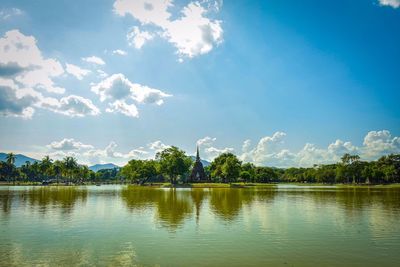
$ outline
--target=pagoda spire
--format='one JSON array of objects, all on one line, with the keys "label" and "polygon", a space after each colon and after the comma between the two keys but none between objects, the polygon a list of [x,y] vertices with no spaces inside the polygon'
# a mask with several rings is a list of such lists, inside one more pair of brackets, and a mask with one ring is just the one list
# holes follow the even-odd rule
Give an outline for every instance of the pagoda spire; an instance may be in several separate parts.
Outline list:
[{"label": "pagoda spire", "polygon": [[200,161],[199,150],[198,144],[196,147],[197,152],[196,150],[196,161]]}]

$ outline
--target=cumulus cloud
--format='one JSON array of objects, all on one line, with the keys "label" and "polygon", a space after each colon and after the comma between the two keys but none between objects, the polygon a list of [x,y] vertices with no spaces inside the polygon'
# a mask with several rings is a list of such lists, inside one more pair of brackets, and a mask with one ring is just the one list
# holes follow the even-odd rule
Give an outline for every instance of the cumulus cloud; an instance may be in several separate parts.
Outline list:
[{"label": "cumulus cloud", "polygon": [[80,96],[73,95],[69,95],[71,96],[64,97],[60,99],[57,109],[54,109],[55,112],[63,114],[72,117],[83,117],[87,115],[96,115],[100,114],[100,112],[98,108],[93,104],[91,100],[84,98]]},{"label": "cumulus cloud", "polygon": [[363,144],[364,146],[362,151],[364,156],[368,159],[373,159],[380,156],[385,154],[398,153],[400,152],[400,137],[392,137],[391,133],[387,130],[383,130],[381,131],[371,131],[365,136]]},{"label": "cumulus cloud", "polygon": [[118,146],[116,142],[112,141],[103,149],[90,149],[81,155],[91,162],[105,162],[108,160],[122,162],[126,163],[129,159],[147,159],[149,152],[142,147],[133,149],[127,153],[123,153],[116,150]]},{"label": "cumulus cloud", "polygon": [[84,69],[76,65],[66,63],[66,72],[74,76],[79,80],[81,80],[92,71],[85,69]]},{"label": "cumulus cloud", "polygon": [[97,84],[92,86],[91,90],[99,96],[101,101],[103,102],[107,100],[111,102],[106,112],[118,112],[131,117],[138,117],[138,111],[136,107],[133,103],[128,103],[128,101],[134,101],[141,104],[152,104],[161,105],[164,103],[164,99],[171,96],[171,95],[165,93],[160,90],[151,88],[146,86],[135,83],[133,83],[122,74],[113,74]]},{"label": "cumulus cloud", "polygon": [[200,139],[195,143],[199,146],[203,146],[201,145],[207,146],[211,146],[216,140],[216,138],[212,138],[208,136],[205,137]]},{"label": "cumulus cloud", "polygon": [[[392,136],[390,132],[386,130],[381,131],[371,131],[367,133],[361,146],[356,146],[351,143],[340,140],[336,140],[326,147],[317,147],[315,144],[307,143],[298,151],[291,151],[285,147],[284,141],[286,137],[286,133],[282,132],[277,132],[270,136],[266,136],[262,138],[252,147],[249,139],[244,142],[246,147],[242,154],[238,155],[240,160],[247,162],[251,162],[259,166],[290,167],[310,167],[316,164],[326,164],[339,162],[344,153],[359,154],[362,160],[375,160],[384,155],[392,153],[396,154],[400,154],[400,137]],[[64,155],[74,153],[79,158],[85,161],[94,163],[115,162],[124,164],[131,159],[147,159],[154,158],[155,154],[169,147],[171,147],[160,140],[148,143],[146,147],[140,147],[132,149],[126,153],[119,150],[116,142],[112,141],[104,148],[96,148],[91,145],[84,144],[73,139],[64,138],[63,140],[50,143],[47,147],[52,151],[56,151]],[[201,153],[201,157],[210,161],[222,153],[230,152],[234,153],[234,148],[219,148],[216,144],[218,139],[207,136],[197,141]]]},{"label": "cumulus cloud", "polygon": [[48,147],[55,150],[78,150],[87,149],[91,149],[94,147],[91,145],[87,145],[82,143],[78,141],[76,141],[72,138],[65,138],[59,141],[55,141],[46,146]]},{"label": "cumulus cloud", "polygon": [[26,119],[31,118],[34,113],[32,106],[36,101],[35,97],[28,95],[19,95],[17,91],[17,87],[13,81],[0,78],[0,114],[3,116],[11,116],[24,118]]},{"label": "cumulus cloud", "polygon": [[129,45],[134,47],[137,49],[141,49],[144,44],[148,41],[152,39],[153,39],[154,35],[147,31],[140,31],[139,27],[135,26],[136,27],[133,27],[131,31],[129,31],[126,37]]},{"label": "cumulus cloud", "polygon": [[[46,94],[53,93],[63,94],[65,89],[55,85],[52,79],[63,74],[64,70],[61,64],[55,59],[43,57],[36,40],[33,36],[27,36],[23,34],[18,30],[12,30],[5,33],[4,37],[0,38],[0,115],[27,118],[31,118],[37,108],[47,109],[54,112],[73,117],[82,117],[88,115],[97,115],[101,113],[91,100],[75,95],[71,95],[58,98],[51,96],[46,96]],[[71,64],[67,64],[67,71],[80,77],[86,74],[86,70],[81,69]]]},{"label": "cumulus cloud", "polygon": [[242,147],[246,147],[240,157],[244,161],[251,162],[257,165],[263,165],[281,167],[299,166],[308,167],[317,164],[337,163],[345,153],[360,155],[362,160],[375,160],[381,156],[393,153],[400,153],[400,137],[392,137],[389,131],[383,130],[381,131],[370,131],[364,138],[363,146],[358,147],[349,142],[338,140],[330,144],[325,148],[320,148],[313,144],[309,143],[305,144],[303,148],[296,152],[292,152],[288,149],[282,148],[286,134],[282,132],[278,132],[271,136],[263,137],[253,149],[250,148],[250,141],[246,140]]},{"label": "cumulus cloud", "polygon": [[287,134],[283,132],[277,132],[270,136],[266,136],[260,139],[256,146],[252,149],[250,149],[251,145],[251,140],[246,140],[241,148],[244,150],[242,155],[239,157],[244,161],[249,161],[259,165],[264,162],[272,160],[280,150],[279,149],[281,144],[283,144],[283,139]]},{"label": "cumulus cloud", "polygon": [[57,159],[62,158],[66,156],[72,156],[77,158],[81,162],[88,164],[102,163],[106,163],[111,162],[123,165],[124,164],[131,159],[147,159],[154,156],[155,152],[148,149],[142,148],[144,147],[135,148],[126,153],[118,151],[118,146],[116,142],[112,141],[104,148],[97,148],[92,145],[85,144],[76,140],[72,138],[64,138],[63,140],[57,141],[52,142],[46,146],[49,150],[45,153]]},{"label": "cumulus cloud", "polygon": [[380,5],[385,6],[389,6],[393,8],[399,8],[400,6],[400,0],[379,0]]},{"label": "cumulus cloud", "polygon": [[114,3],[114,12],[121,16],[130,15],[139,21],[142,26],[151,26],[156,28],[153,32],[143,31],[136,26],[128,34],[128,41],[137,48],[142,47],[145,42],[153,38],[154,35],[158,35],[174,45],[181,60],[184,56],[190,58],[210,52],[214,47],[222,42],[223,38],[222,21],[209,18],[210,12],[218,12],[222,5],[222,1],[211,1],[191,2],[182,8],[176,17],[171,14],[170,9],[174,6],[172,0],[116,0]]},{"label": "cumulus cloud", "polygon": [[159,140],[153,142],[148,144],[147,147],[152,150],[156,152],[159,152],[169,147],[170,147],[170,146],[163,143]]},{"label": "cumulus cloud", "polygon": [[235,149],[229,147],[223,148],[218,148],[214,145],[217,139],[214,136],[214,138],[207,136],[206,137],[199,139],[196,143],[199,147],[200,152],[201,150],[201,157],[208,160],[211,160],[216,157],[223,153],[229,153],[227,152],[233,153]]},{"label": "cumulus cloud", "polygon": [[36,39],[32,36],[27,36],[23,34],[18,30],[12,30],[5,33],[5,34],[0,40],[0,75],[4,77],[5,76],[12,77],[15,81],[19,83],[24,87],[28,87],[47,91],[53,93],[64,93],[65,89],[55,85],[52,79],[63,74],[64,70],[61,64],[56,59],[48,58],[44,58],[39,48],[38,48]]},{"label": "cumulus cloud", "polygon": [[118,55],[123,56],[127,55],[127,52],[123,50],[119,49],[115,50],[113,50],[112,53],[114,55]]},{"label": "cumulus cloud", "polygon": [[106,110],[106,112],[111,113],[120,113],[125,115],[129,117],[138,117],[139,115],[139,113],[137,107],[133,104],[128,104],[125,102],[121,100],[116,100],[115,102],[111,103],[109,103],[109,107]]},{"label": "cumulus cloud", "polygon": [[105,65],[105,64],[104,60],[99,57],[95,56],[91,56],[87,57],[83,57],[82,60],[89,63],[100,65]]}]

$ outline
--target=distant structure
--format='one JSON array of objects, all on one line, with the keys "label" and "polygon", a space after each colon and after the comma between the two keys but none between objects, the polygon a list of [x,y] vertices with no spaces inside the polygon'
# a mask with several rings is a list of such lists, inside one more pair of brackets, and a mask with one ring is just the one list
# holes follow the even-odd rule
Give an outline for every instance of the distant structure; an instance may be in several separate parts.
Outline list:
[{"label": "distant structure", "polygon": [[189,178],[189,182],[208,182],[209,180],[205,173],[202,162],[201,162],[199,154],[199,149],[197,145],[197,147],[196,159],[191,173],[191,174]]}]

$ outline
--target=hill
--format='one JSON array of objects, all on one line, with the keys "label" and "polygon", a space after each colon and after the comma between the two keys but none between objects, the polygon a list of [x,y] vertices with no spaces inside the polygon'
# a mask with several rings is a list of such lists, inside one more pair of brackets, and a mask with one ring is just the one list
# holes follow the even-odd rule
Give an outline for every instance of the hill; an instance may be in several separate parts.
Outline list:
[{"label": "hill", "polygon": [[[209,161],[201,159],[201,163],[203,164],[203,167],[206,167],[210,165],[211,163]],[[196,159],[196,157],[194,156],[190,156],[193,161],[197,160]]]},{"label": "hill", "polygon": [[89,169],[95,172],[100,171],[98,170],[109,169],[120,168],[120,167],[112,163],[108,163],[104,164],[96,164],[92,166],[89,167]]},{"label": "hill", "polygon": [[[22,166],[27,161],[31,162],[29,163],[35,163],[33,162],[39,161],[39,160],[31,158],[21,154],[16,154],[15,165],[18,167]],[[0,161],[6,161],[7,153],[0,153]]]}]

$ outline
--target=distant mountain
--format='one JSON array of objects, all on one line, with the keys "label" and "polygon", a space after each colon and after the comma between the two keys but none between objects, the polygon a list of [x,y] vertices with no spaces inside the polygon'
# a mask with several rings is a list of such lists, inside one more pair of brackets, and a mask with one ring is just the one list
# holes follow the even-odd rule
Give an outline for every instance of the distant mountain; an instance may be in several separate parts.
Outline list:
[{"label": "distant mountain", "polygon": [[108,163],[104,164],[96,164],[92,166],[89,167],[89,169],[95,172],[100,171],[98,170],[109,169],[120,168],[120,167],[112,163]]},{"label": "distant mountain", "polygon": [[[15,163],[16,167],[19,167],[26,163],[26,161],[30,161],[28,162],[33,163],[40,160],[34,159],[21,154],[16,154],[15,157],[16,155]],[[0,161],[6,161],[7,153],[0,153]]]},{"label": "distant mountain", "polygon": [[[201,159],[201,161],[203,165],[203,167],[206,167],[210,165],[211,163],[209,161]],[[196,159],[196,157],[194,156],[190,156],[193,161],[197,160]]]}]

